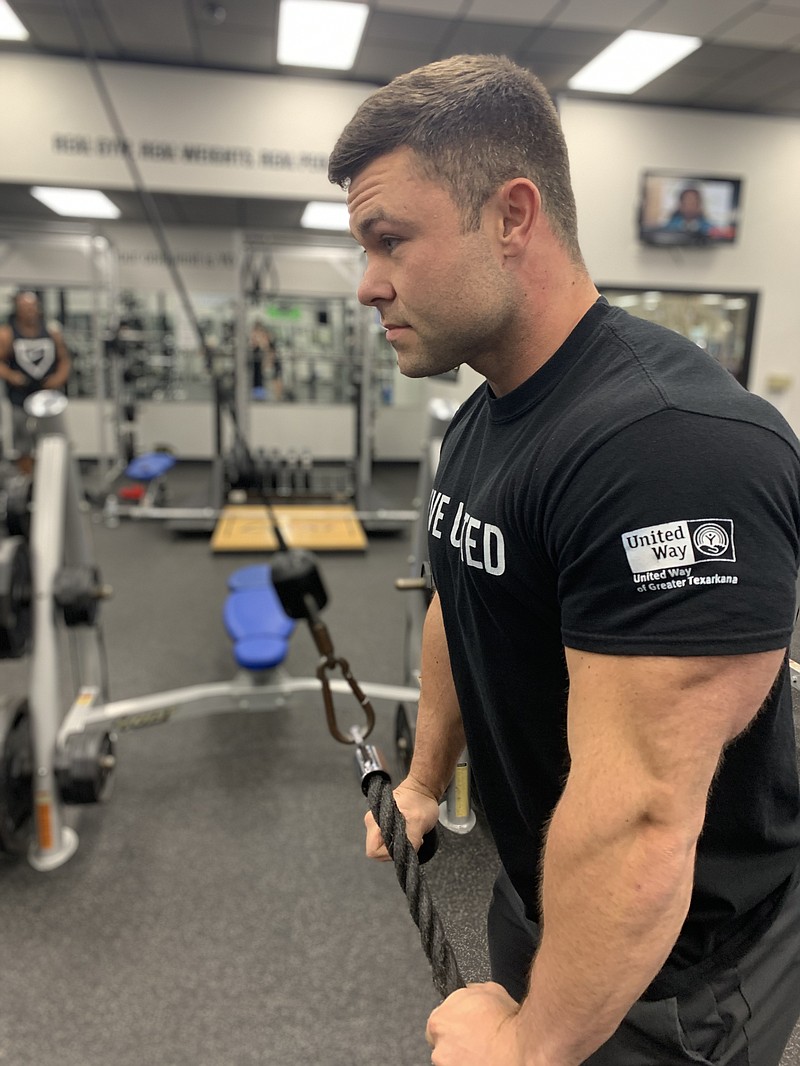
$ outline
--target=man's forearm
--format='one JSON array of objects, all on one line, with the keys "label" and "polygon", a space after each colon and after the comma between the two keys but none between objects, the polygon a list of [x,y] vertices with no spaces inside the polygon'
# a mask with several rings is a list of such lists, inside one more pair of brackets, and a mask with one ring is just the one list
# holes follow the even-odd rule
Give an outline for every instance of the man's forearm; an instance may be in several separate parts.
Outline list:
[{"label": "man's forearm", "polygon": [[434,596],[426,616],[423,632],[421,664],[421,692],[416,727],[414,753],[409,778],[429,792],[437,800],[441,799],[453,775],[459,757],[465,745],[464,732],[452,675],[442,616],[438,596]]},{"label": "man's forearm", "polygon": [[657,973],[675,943],[688,908],[693,883],[694,845],[691,835],[654,824],[645,817],[605,816],[570,795],[568,788],[552,819],[545,852],[542,889],[543,937],[532,969],[530,989],[517,1020],[526,1050],[525,1062],[537,1066],[577,1066],[611,1036],[631,1006]]}]

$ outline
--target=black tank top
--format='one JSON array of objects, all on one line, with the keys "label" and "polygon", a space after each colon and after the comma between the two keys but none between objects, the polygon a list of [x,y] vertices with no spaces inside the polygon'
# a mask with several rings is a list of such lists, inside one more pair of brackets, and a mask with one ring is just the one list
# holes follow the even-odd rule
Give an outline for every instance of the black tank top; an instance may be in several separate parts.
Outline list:
[{"label": "black tank top", "polygon": [[16,406],[21,406],[27,397],[42,388],[44,380],[54,371],[57,363],[55,339],[42,325],[35,336],[26,336],[19,332],[13,319],[11,323],[13,334],[12,355],[8,365],[13,369],[24,373],[28,381],[23,385],[6,384],[10,402]]}]

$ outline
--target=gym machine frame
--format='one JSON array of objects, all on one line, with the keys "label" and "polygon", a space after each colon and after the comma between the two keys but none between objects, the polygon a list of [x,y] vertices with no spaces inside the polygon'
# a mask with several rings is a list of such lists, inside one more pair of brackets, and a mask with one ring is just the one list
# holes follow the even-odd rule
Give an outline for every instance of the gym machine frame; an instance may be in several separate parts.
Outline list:
[{"label": "gym machine frame", "polygon": [[[33,579],[33,629],[28,706],[33,760],[31,770],[35,833],[27,855],[36,870],[49,871],[65,863],[76,851],[79,837],[66,818],[66,805],[97,802],[105,797],[115,764],[117,735],[125,731],[179,720],[237,711],[264,711],[284,708],[295,694],[320,690],[320,677],[293,678],[280,668],[257,673],[240,672],[230,681],[197,685],[109,703],[98,629],[98,603],[109,594],[100,579],[87,530],[87,508],[82,499],[78,468],[67,438],[64,414],[68,402],[61,393],[39,392],[28,400],[29,413],[37,419],[39,436],[33,494],[30,548]],[[78,676],[77,695],[68,708],[64,707],[59,649],[59,615],[74,635]],[[416,703],[419,688],[366,683],[360,688],[368,699]],[[329,680],[330,692],[351,694],[353,690],[346,680]]]}]

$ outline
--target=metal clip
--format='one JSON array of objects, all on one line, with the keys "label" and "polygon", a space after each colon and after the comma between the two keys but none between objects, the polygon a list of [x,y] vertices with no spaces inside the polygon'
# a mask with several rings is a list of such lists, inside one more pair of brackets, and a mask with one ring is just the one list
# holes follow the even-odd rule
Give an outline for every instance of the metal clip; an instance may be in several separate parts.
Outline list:
[{"label": "metal clip", "polygon": [[371,703],[365,695],[350,670],[348,662],[342,658],[330,655],[322,658],[317,666],[316,675],[321,683],[326,716],[329,732],[339,742],[345,744],[355,744],[356,742],[352,735],[348,736],[342,733],[338,726],[331,688],[327,674],[338,667],[352,692],[364,711],[367,720],[366,729],[362,731],[361,735],[363,739],[369,736],[375,724],[375,713]]},{"label": "metal clip", "polygon": [[[315,604],[311,596],[305,596],[305,613],[313,639],[321,657],[316,670],[316,675],[320,682],[328,727],[332,737],[342,744],[358,744],[357,735],[363,740],[371,733],[375,723],[375,713],[371,703],[365,695],[351,671],[347,660],[336,656],[331,636],[325,624],[321,621]],[[343,734],[338,726],[328,674],[339,667],[341,674],[364,711],[366,718],[366,729],[353,727],[350,736]]]}]

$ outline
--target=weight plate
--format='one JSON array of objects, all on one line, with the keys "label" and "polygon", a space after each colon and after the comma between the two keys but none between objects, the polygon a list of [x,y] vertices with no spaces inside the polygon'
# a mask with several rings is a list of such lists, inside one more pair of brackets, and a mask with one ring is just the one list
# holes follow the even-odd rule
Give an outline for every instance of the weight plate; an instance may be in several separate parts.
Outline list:
[{"label": "weight plate", "polygon": [[28,706],[26,699],[9,714],[9,725],[4,736],[0,736],[0,851],[12,854],[21,854],[26,850],[32,834],[33,805],[33,757]]},{"label": "weight plate", "polygon": [[28,540],[30,533],[31,519],[32,479],[20,474],[9,479],[6,484],[5,492],[6,496],[5,515],[6,526],[10,537],[21,536]]},{"label": "weight plate", "polygon": [[107,794],[115,764],[115,738],[109,733],[89,732],[69,735],[66,739],[64,756],[58,760],[56,771],[61,797],[65,804],[91,804],[101,801]]},{"label": "weight plate", "polygon": [[25,653],[29,646],[32,628],[32,598],[30,560],[27,543],[22,536],[7,538],[0,543],[0,657],[17,657]]}]

